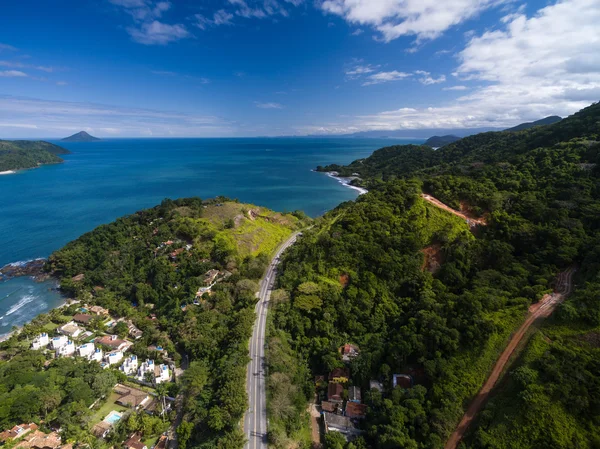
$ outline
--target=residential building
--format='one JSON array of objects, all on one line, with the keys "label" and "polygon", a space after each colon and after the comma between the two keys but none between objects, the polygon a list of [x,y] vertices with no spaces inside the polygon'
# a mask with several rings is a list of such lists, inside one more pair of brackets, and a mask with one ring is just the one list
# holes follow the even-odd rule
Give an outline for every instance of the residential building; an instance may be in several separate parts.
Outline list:
[{"label": "residential building", "polygon": [[219,270],[213,269],[205,273],[204,280],[205,285],[212,285],[215,281],[219,274]]},{"label": "residential building", "polygon": [[148,449],[147,446],[142,443],[141,438],[142,440],[142,435],[139,433],[133,433],[123,444],[126,449]]},{"label": "residential building", "polygon": [[95,361],[99,363],[101,363],[104,357],[103,351],[99,348],[96,348],[93,353],[89,355],[88,359],[91,361]]},{"label": "residential building", "polygon": [[37,350],[45,348],[49,343],[49,337],[47,333],[41,333],[33,340],[32,344],[32,348],[33,350]]},{"label": "residential building", "polygon": [[341,404],[337,403],[325,401],[324,401],[321,404],[321,408],[323,412],[336,413],[338,413]]},{"label": "residential building", "polygon": [[137,356],[133,355],[127,357],[124,361],[120,368],[120,370],[128,376],[133,375],[137,372],[138,366],[138,360]]},{"label": "residential building", "polygon": [[88,325],[91,321],[93,318],[93,316],[88,314],[82,313],[78,313],[73,316],[73,320],[77,323],[83,324],[84,325]]},{"label": "residential building", "polygon": [[145,391],[139,389],[118,384],[114,389],[115,393],[119,394],[120,396],[115,402],[120,405],[131,408],[136,409],[144,408],[149,405],[152,400],[151,396]]},{"label": "residential building", "polygon": [[350,376],[350,372],[348,368],[344,367],[345,368],[335,368],[329,375],[329,380],[330,382],[341,383],[347,383],[349,380]]},{"label": "residential building", "polygon": [[62,336],[57,336],[52,338],[51,343],[51,349],[56,350],[63,346],[65,346],[68,342],[69,340],[67,336],[61,335]]},{"label": "residential building", "polygon": [[329,412],[324,412],[323,415],[326,433],[333,432],[338,432],[345,436],[348,440],[356,437],[363,432],[357,427],[351,419],[346,416],[337,415]]},{"label": "residential building", "polygon": [[200,297],[204,294],[206,293],[210,293],[211,292],[211,288],[210,286],[208,287],[200,287],[197,292],[196,295],[196,297]]},{"label": "residential building", "polygon": [[38,427],[34,422],[29,424],[23,424],[17,425],[10,429],[0,433],[0,442],[5,442],[8,440],[20,438],[30,432],[38,429]]},{"label": "residential building", "polygon": [[146,379],[146,374],[151,373],[154,377],[155,366],[154,361],[150,359],[149,359],[142,363],[138,369],[138,374],[137,376],[138,380],[145,381]]},{"label": "residential building", "polygon": [[380,382],[376,380],[371,380],[370,383],[370,390],[378,390],[379,392],[383,392],[383,384]]},{"label": "residential building", "polygon": [[142,331],[138,328],[130,321],[127,322],[128,326],[128,332],[131,337],[135,339],[140,339],[143,335],[143,331]]},{"label": "residential building", "polygon": [[72,449],[72,444],[62,444],[60,435],[55,432],[48,434],[46,434],[38,430],[35,430],[24,437],[18,444],[14,446],[14,449]]},{"label": "residential building", "polygon": [[329,402],[338,403],[342,403],[343,399],[342,395],[343,395],[344,388],[341,384],[337,383],[330,383],[328,386],[328,400]]},{"label": "residential building", "polygon": [[362,400],[361,392],[360,388],[356,386],[353,386],[349,388],[349,393],[348,400],[355,403],[360,404]]},{"label": "residential building", "polygon": [[155,367],[154,376],[154,380],[156,384],[164,383],[165,382],[169,382],[171,378],[171,374],[168,366],[164,364],[159,365],[161,366]]},{"label": "residential building", "polygon": [[60,357],[75,355],[76,347],[72,340],[68,340],[66,344],[57,349],[56,350],[56,357]]},{"label": "residential building", "polygon": [[74,321],[72,321],[58,328],[58,332],[63,335],[73,338],[75,338],[79,336],[83,331],[83,329],[78,326]]},{"label": "residential building", "polygon": [[404,389],[412,388],[413,384],[413,377],[407,374],[394,374],[393,377],[393,388],[400,387]]},{"label": "residential building", "polygon": [[339,351],[341,355],[344,362],[349,362],[354,358],[358,356],[360,352],[358,346],[351,344],[346,344],[339,348]]},{"label": "residential building", "polygon": [[89,312],[96,315],[109,315],[109,310],[103,308],[99,306],[92,306],[89,308]]},{"label": "residential building", "polygon": [[125,352],[133,345],[130,341],[120,339],[115,335],[104,335],[106,336],[99,337],[95,339],[95,343],[105,345],[111,348],[112,350]]},{"label": "residential building", "polygon": [[108,364],[109,365],[113,365],[119,363],[123,358],[123,352],[121,351],[113,351],[111,352],[106,354],[105,359],[105,360]]},{"label": "residential building", "polygon": [[345,415],[351,419],[364,419],[366,416],[368,408],[366,404],[360,404],[353,402],[348,401],[346,405]]},{"label": "residential building", "polygon": [[169,441],[167,435],[162,435],[159,439],[157,443],[154,447],[154,449],[166,449]]},{"label": "residential building", "polygon": [[85,357],[88,358],[94,353],[96,349],[94,344],[92,343],[85,343],[77,348],[78,355],[81,357]]}]

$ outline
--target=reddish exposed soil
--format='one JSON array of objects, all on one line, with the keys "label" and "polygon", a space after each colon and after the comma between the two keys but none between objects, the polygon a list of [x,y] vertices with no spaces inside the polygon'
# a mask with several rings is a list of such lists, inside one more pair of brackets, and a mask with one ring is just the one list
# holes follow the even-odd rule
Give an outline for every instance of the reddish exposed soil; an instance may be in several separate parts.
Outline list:
[{"label": "reddish exposed soil", "polygon": [[348,274],[343,274],[339,276],[339,281],[343,288],[344,288],[348,285],[349,281],[349,277]]},{"label": "reddish exposed soil", "polygon": [[[465,220],[469,225],[473,227],[477,225],[485,226],[487,223],[484,218],[478,218],[467,215],[468,211],[462,212],[456,211],[430,195],[425,194],[421,194],[422,198],[439,208],[447,211]],[[461,209],[468,209],[465,205],[461,204]]]},{"label": "reddish exposed soil", "polygon": [[515,349],[523,339],[532,324],[538,319],[547,318],[564,299],[564,298],[570,294],[572,287],[572,276],[575,270],[571,268],[559,274],[556,291],[551,295],[547,295],[536,304],[531,306],[527,319],[512,337],[507,346],[496,363],[490,375],[483,386],[470,405],[457,428],[446,443],[445,449],[455,449],[465,434],[474,418],[485,404],[492,390],[499,378]]},{"label": "reddish exposed soil", "polygon": [[421,271],[427,270],[432,273],[437,272],[440,268],[443,261],[443,257],[441,251],[441,246],[438,244],[434,244],[430,246],[425,248],[421,251],[424,255],[424,261],[421,267]]}]

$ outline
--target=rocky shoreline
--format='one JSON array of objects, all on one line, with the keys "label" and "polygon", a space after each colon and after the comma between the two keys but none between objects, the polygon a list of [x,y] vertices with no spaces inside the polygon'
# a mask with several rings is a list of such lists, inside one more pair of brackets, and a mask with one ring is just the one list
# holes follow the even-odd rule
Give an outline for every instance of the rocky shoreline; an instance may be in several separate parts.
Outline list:
[{"label": "rocky shoreline", "polygon": [[44,271],[44,267],[47,259],[36,259],[29,261],[8,264],[1,268],[0,269],[0,281],[5,281],[17,277],[28,276],[33,278],[37,282],[42,282],[51,278],[50,274]]}]

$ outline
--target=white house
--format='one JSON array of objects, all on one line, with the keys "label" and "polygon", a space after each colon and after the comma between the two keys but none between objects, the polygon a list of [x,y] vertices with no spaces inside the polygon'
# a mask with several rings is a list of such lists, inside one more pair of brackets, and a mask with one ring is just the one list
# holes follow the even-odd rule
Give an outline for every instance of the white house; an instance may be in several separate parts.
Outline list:
[{"label": "white house", "polygon": [[118,363],[123,359],[123,352],[119,351],[114,351],[107,354],[106,353],[105,359],[108,364],[111,365]]},{"label": "white house", "polygon": [[88,356],[88,360],[93,361],[95,361],[101,363],[103,359],[103,352],[100,348],[96,348],[94,352]]},{"label": "white house", "polygon": [[155,365],[153,360],[148,359],[139,366],[137,379],[144,381],[146,373],[152,373],[153,377],[154,375],[154,371]]},{"label": "white house", "polygon": [[78,354],[79,356],[83,357],[87,357],[89,358],[95,351],[95,345],[92,343],[87,343],[82,345],[77,348]]},{"label": "white house", "polygon": [[163,364],[162,363],[159,367],[155,368],[155,383],[158,384],[170,381],[171,377],[170,371],[167,365]]},{"label": "white house", "polygon": [[137,372],[138,366],[138,361],[137,356],[133,355],[130,355],[132,356],[126,358],[120,368],[120,370],[129,376],[129,375],[133,375]]},{"label": "white house", "polygon": [[62,336],[57,336],[52,338],[51,342],[52,350],[56,350],[64,346],[69,342],[68,337],[61,335]]},{"label": "white house", "polygon": [[49,344],[49,337],[47,333],[41,333],[33,340],[32,345],[32,349],[37,350],[44,348]]},{"label": "white house", "polygon": [[56,356],[59,357],[65,356],[69,356],[74,354],[76,349],[74,344],[72,340],[68,340],[66,344],[57,349],[56,350]]},{"label": "white house", "polygon": [[58,328],[58,332],[63,335],[73,338],[75,338],[79,336],[83,331],[83,329],[78,326],[78,324],[73,321],[70,322]]}]

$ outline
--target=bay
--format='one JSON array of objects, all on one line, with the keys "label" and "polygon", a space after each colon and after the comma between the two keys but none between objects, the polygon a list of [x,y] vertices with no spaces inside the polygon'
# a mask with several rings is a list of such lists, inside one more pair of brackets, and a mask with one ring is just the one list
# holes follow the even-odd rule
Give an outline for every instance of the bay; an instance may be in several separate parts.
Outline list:
[{"label": "bay", "polygon": [[[315,217],[345,201],[355,199],[359,193],[322,174],[310,171],[316,166],[334,163],[346,163],[368,156],[376,149],[393,144],[422,143],[415,140],[315,138],[241,138],[237,139],[106,139],[99,142],[79,143],[53,142],[70,150],[72,154],[64,156],[65,163],[0,176],[0,265],[47,256],[70,241],[102,224],[142,209],[154,206],[164,199],[196,196],[207,198],[222,195],[281,211],[302,210],[309,215]],[[31,286],[35,283],[27,278],[0,283],[0,315],[22,303],[21,311],[4,317],[0,326],[0,335],[14,325],[21,325],[48,308],[58,306],[59,298],[45,284],[35,291],[24,289],[25,284]],[[26,296],[36,295],[33,301],[24,303]],[[21,287],[20,293],[4,296]]]}]

